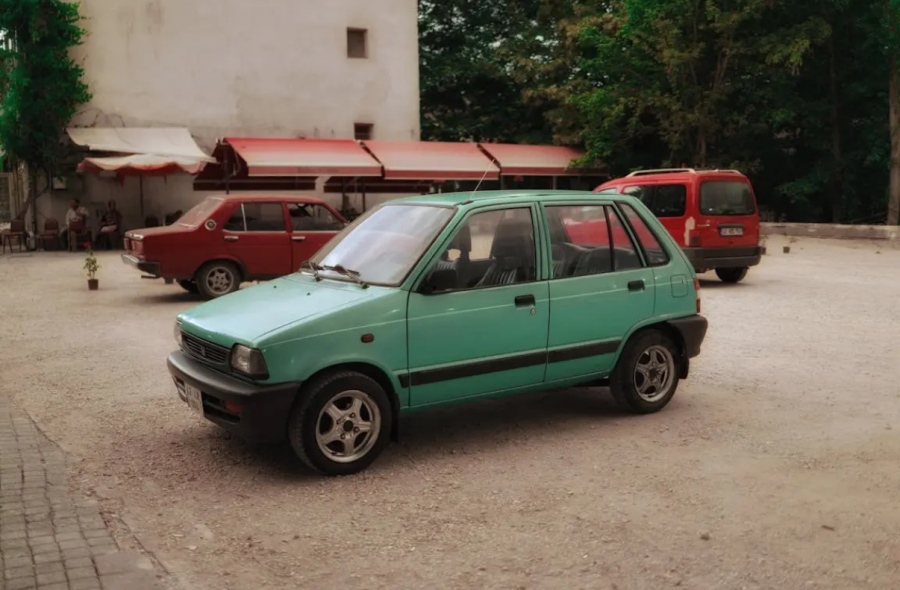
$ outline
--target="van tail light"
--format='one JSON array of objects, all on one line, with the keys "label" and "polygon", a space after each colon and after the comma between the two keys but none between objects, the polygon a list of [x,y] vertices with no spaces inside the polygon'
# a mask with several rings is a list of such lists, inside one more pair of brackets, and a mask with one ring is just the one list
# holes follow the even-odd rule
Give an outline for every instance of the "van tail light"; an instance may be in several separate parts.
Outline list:
[{"label": "van tail light", "polygon": [[696,297],[695,301],[696,305],[696,313],[699,314],[701,313],[701,306],[700,287],[700,283],[698,278],[694,278],[694,284]]}]

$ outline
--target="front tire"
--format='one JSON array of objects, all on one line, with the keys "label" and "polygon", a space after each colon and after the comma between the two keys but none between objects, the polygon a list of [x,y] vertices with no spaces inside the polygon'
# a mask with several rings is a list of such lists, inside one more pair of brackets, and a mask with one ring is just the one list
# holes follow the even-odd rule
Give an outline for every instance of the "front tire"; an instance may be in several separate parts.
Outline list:
[{"label": "front tire", "polygon": [[745,278],[748,272],[748,267],[741,267],[737,268],[717,268],[715,271],[720,280],[724,282],[733,284],[739,282]]},{"label": "front tire", "polygon": [[392,428],[393,416],[389,396],[378,383],[363,374],[351,371],[328,374],[312,382],[292,411],[288,427],[288,438],[295,453],[306,466],[320,473],[330,476],[354,474],[367,468],[387,446]]},{"label": "front tire", "polygon": [[614,398],[621,409],[634,414],[649,414],[659,411],[667,405],[674,395],[679,383],[681,351],[671,338],[659,330],[651,329],[635,334],[627,343],[610,378],[610,387]]},{"label": "front tire", "polygon": [[227,261],[213,261],[206,264],[198,271],[196,283],[200,294],[206,299],[212,299],[223,296],[238,290],[241,282],[241,277],[239,269],[234,263]]}]

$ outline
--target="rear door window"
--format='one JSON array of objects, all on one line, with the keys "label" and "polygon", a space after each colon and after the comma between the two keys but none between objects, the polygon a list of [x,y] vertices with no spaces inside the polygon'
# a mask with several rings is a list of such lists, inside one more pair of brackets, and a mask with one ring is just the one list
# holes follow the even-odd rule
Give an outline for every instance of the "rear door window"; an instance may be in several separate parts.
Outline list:
[{"label": "rear door window", "polygon": [[638,197],[658,218],[675,217],[683,217],[686,212],[687,188],[685,184],[651,184],[647,185],[630,186],[624,189],[623,193]]},{"label": "rear door window", "polygon": [[641,245],[649,265],[652,266],[665,266],[669,261],[669,257],[656,236],[643,219],[634,208],[624,202],[620,204],[621,209],[632,228]]},{"label": "rear door window", "polygon": [[757,211],[749,183],[738,181],[705,181],[700,184],[700,214],[714,216],[741,216],[752,215]]}]

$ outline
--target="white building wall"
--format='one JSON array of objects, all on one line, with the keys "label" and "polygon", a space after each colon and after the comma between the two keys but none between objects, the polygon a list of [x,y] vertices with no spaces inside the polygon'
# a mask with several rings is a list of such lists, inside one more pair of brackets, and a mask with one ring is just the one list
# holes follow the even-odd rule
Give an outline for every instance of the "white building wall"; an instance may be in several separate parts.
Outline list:
[{"label": "white building wall", "polygon": [[[392,140],[419,140],[419,106],[417,0],[80,0],[87,35],[73,56],[83,64],[93,100],[83,108],[72,123],[87,126],[186,126],[208,153],[218,137],[243,136],[353,138],[354,123],[372,123],[374,138]],[[137,179],[128,179],[122,187],[115,180],[86,174],[82,182],[69,182],[76,190],[54,192],[39,203],[39,220],[51,215],[62,219],[69,196],[78,196],[84,205],[116,198],[129,226],[141,225]],[[187,175],[144,179],[145,215],[163,216],[178,209],[186,210],[206,194],[192,191],[192,178]],[[347,28],[367,29],[368,58],[347,58]]]}]

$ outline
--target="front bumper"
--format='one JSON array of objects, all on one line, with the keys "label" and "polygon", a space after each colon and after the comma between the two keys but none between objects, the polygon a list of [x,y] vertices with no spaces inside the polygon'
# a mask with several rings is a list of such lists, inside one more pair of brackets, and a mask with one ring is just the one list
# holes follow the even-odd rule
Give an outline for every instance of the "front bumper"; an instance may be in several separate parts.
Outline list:
[{"label": "front bumper", "polygon": [[740,268],[758,265],[765,250],[763,246],[751,246],[745,247],[699,248],[683,248],[684,253],[697,272],[704,272],[711,269],[720,268]]},{"label": "front bumper", "polygon": [[699,314],[695,314],[687,317],[669,320],[668,324],[675,328],[681,336],[684,343],[685,356],[689,359],[698,356],[708,328],[708,320],[703,316]]},{"label": "front bumper", "polygon": [[[279,442],[286,438],[287,424],[291,407],[300,388],[300,382],[274,385],[259,385],[245,382],[227,374],[219,372],[196,360],[179,350],[171,353],[167,359],[168,369],[173,378],[180,398],[187,404],[185,383],[201,392],[203,417],[243,438],[266,442]],[[238,412],[233,411],[235,407],[239,408]]]},{"label": "front bumper", "polygon": [[122,254],[121,257],[123,262],[141,271],[154,276],[157,277],[161,276],[161,266],[159,262],[153,262],[143,261],[132,255],[128,254]]}]

